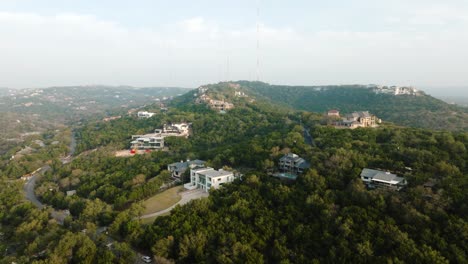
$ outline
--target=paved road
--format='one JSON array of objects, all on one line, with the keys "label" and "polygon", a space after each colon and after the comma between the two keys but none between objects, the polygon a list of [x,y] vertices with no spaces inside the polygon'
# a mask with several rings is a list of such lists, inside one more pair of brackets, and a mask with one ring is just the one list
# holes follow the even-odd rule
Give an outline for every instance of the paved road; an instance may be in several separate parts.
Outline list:
[{"label": "paved road", "polygon": [[26,183],[24,186],[25,195],[27,200],[31,201],[37,208],[42,209],[44,208],[44,206],[37,198],[34,191],[35,186],[38,175],[39,174],[34,174]]},{"label": "paved road", "polygon": [[200,189],[197,189],[193,190],[187,191],[180,193],[182,197],[180,201],[172,206],[166,209],[153,213],[144,215],[140,217],[140,219],[149,218],[156,216],[158,216],[169,212],[178,205],[183,205],[191,201],[191,200],[198,199],[203,197],[207,197],[210,195],[207,193]]},{"label": "paved road", "polygon": [[310,134],[309,129],[304,126],[303,125],[304,136],[306,144],[311,145],[309,146],[314,146],[315,144],[313,138]]},{"label": "paved road", "polygon": [[[42,209],[46,206],[40,202],[34,192],[35,188],[36,182],[39,176],[43,174],[52,168],[48,165],[45,165],[27,181],[24,187],[25,196],[27,200],[31,201],[37,208]],[[70,148],[68,156],[62,159],[62,163],[65,164],[71,162],[76,148],[76,143],[75,134],[76,133],[72,132],[71,137]],[[67,215],[68,214],[62,211],[53,210],[51,215],[59,224],[63,224],[63,222]]]}]

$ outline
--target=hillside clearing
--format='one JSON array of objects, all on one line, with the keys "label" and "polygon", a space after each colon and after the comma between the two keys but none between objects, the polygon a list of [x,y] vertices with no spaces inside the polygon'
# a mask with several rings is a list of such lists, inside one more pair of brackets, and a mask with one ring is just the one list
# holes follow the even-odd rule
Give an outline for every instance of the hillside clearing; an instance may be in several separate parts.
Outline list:
[{"label": "hillside clearing", "polygon": [[162,210],[166,209],[175,204],[181,200],[181,196],[178,192],[184,187],[178,186],[177,186],[158,194],[144,201],[143,204],[145,208],[145,210],[143,214],[149,214],[161,211]]}]

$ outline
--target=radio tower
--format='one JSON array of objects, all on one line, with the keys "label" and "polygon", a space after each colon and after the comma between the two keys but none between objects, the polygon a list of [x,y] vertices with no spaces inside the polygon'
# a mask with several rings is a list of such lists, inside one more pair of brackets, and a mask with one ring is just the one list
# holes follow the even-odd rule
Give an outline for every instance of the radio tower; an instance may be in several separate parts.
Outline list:
[{"label": "radio tower", "polygon": [[256,50],[257,56],[256,69],[256,81],[260,81],[260,0],[257,0],[257,14],[256,33]]}]

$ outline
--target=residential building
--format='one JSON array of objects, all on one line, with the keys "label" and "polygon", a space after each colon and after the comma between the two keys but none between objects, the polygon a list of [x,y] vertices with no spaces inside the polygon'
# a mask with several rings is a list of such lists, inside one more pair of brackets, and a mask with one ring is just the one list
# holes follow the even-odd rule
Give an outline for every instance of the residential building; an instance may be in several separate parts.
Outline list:
[{"label": "residential building", "polygon": [[177,123],[173,124],[164,124],[163,126],[162,133],[166,133],[170,134],[172,133],[179,134],[188,134],[189,129],[191,124],[189,123]]},{"label": "residential building", "polygon": [[188,160],[184,162],[183,161],[175,163],[169,164],[167,169],[171,172],[172,177],[176,178],[180,178],[187,170],[188,169],[203,168],[205,165],[205,161],[199,160],[194,160],[192,161]]},{"label": "residential building", "polygon": [[224,101],[216,100],[210,100],[209,103],[210,107],[216,110],[223,111],[229,110],[235,107],[234,106],[232,103],[227,102],[223,100]]},{"label": "residential building", "polygon": [[169,136],[188,137],[189,135],[189,131],[190,123],[179,123],[170,125],[164,124],[163,129],[155,129],[154,133],[147,134],[143,135],[132,135],[131,148],[135,150],[160,149],[164,148],[164,138]]},{"label": "residential building", "polygon": [[137,112],[138,119],[139,118],[149,118],[155,115],[155,113],[144,111],[141,111]]},{"label": "residential building", "polygon": [[199,168],[191,169],[190,174],[190,183],[185,184],[184,187],[190,190],[197,189],[201,189],[207,192],[212,188],[216,189],[224,184],[232,182],[237,177],[230,171],[228,171],[221,169],[217,171],[212,168],[209,167],[205,168]]},{"label": "residential building", "polygon": [[280,158],[279,163],[279,169],[283,172],[289,172],[295,174],[299,174],[303,173],[306,169],[310,168],[310,164],[304,159],[293,153],[289,153]]},{"label": "residential building", "polygon": [[337,124],[338,127],[342,127],[349,128],[353,129],[359,127],[377,127],[377,123],[379,123],[382,121],[375,116],[376,115],[372,115],[367,111],[363,111],[359,112],[354,112],[350,114],[347,114],[342,120],[342,121]]},{"label": "residential building", "polygon": [[389,172],[377,170],[372,169],[364,168],[360,175],[363,182],[370,188],[381,188],[399,191],[407,185],[407,181],[403,178]]},{"label": "residential building", "polygon": [[338,110],[330,110],[327,112],[327,116],[330,117],[338,117],[339,119],[340,115]]},{"label": "residential building", "polygon": [[152,150],[160,149],[164,148],[164,137],[161,136],[156,134],[149,134],[145,135],[133,135],[132,138],[131,145],[131,149],[136,150]]}]

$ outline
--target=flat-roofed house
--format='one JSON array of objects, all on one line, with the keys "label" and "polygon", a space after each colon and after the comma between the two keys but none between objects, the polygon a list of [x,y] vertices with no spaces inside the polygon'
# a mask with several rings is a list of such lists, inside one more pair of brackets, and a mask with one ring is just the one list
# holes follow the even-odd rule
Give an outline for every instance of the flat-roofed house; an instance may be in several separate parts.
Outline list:
[{"label": "flat-roofed house", "polygon": [[364,168],[360,175],[363,182],[370,188],[383,188],[388,189],[395,190],[399,191],[407,185],[407,181],[403,178],[389,172],[377,170],[372,169]]},{"label": "flat-roofed house", "polygon": [[150,118],[156,114],[151,112],[145,111],[140,111],[138,112],[137,113],[138,118]]},{"label": "flat-roofed house", "polygon": [[190,183],[185,184],[184,187],[190,190],[197,189],[201,189],[207,192],[212,188],[216,189],[224,184],[232,182],[237,177],[231,171],[227,171],[222,169],[218,170],[214,170],[213,168],[208,167],[206,168],[199,168],[191,169],[190,178]]},{"label": "flat-roofed house", "polygon": [[143,150],[160,149],[164,148],[164,137],[153,134],[148,134],[146,135],[136,135],[132,136],[131,147],[131,149],[139,150]]}]

